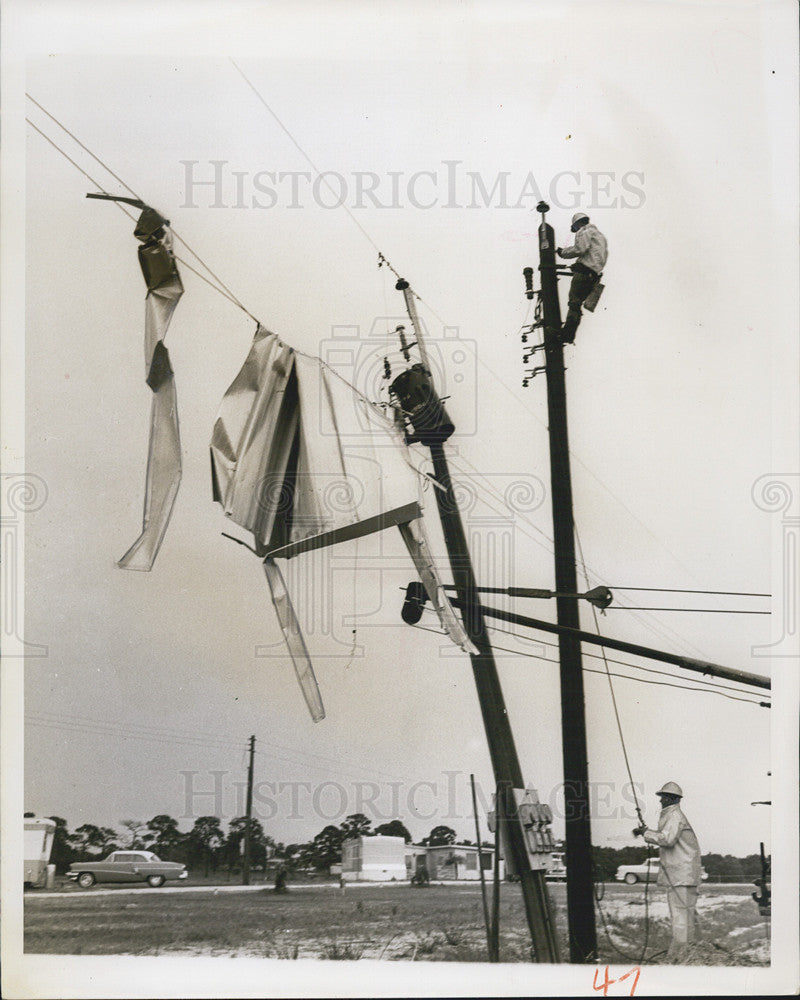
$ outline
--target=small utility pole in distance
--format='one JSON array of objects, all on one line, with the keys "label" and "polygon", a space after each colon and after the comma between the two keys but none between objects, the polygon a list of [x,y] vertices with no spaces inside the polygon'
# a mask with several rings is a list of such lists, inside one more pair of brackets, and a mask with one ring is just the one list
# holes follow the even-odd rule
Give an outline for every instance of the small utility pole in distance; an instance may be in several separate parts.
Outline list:
[{"label": "small utility pole in distance", "polygon": [[243,864],[242,873],[242,885],[250,885],[251,839],[251,820],[253,789],[255,736],[251,735],[249,742],[249,760],[246,805]]},{"label": "small utility pole in distance", "polygon": [[[596,960],[597,944],[594,905],[590,813],[589,808],[588,757],[580,638],[563,631],[559,638],[565,821],[565,856],[567,872],[567,902],[571,962],[590,962]],[[543,217],[538,232],[546,369],[554,542],[558,624],[577,631],[580,627],[577,595],[573,512],[567,422],[566,390],[554,231],[545,218],[549,206],[541,201],[536,207]]]}]

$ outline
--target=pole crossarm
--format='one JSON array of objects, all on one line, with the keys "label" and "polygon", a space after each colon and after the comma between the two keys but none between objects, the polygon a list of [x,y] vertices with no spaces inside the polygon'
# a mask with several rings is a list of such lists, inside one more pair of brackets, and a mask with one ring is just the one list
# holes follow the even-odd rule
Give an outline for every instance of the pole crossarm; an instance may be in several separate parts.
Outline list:
[{"label": "pole crossarm", "polygon": [[[484,616],[543,631],[558,634],[569,633],[583,642],[637,655],[675,665],[691,671],[732,681],[767,690],[771,690],[771,680],[766,677],[706,661],[688,657],[576,629],[571,629],[557,624],[502,610],[480,606]],[[456,607],[460,607],[459,599],[451,599],[451,603]]]}]

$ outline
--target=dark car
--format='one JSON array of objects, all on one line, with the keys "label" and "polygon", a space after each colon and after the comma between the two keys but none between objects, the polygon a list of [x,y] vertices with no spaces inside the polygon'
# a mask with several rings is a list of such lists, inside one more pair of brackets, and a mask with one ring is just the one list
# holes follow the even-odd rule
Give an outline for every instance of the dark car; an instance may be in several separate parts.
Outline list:
[{"label": "dark car", "polygon": [[131,883],[146,882],[152,887],[160,887],[168,880],[178,880],[187,878],[188,872],[185,865],[174,862],[161,861],[158,856],[148,851],[129,851],[114,851],[102,861],[84,861],[71,864],[67,877],[85,889],[97,883]]}]

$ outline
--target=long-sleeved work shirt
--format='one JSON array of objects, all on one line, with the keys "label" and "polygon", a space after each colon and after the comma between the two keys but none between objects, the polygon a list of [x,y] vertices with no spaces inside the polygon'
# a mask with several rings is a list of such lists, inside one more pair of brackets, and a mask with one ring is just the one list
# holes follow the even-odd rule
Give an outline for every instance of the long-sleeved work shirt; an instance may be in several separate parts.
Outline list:
[{"label": "long-sleeved work shirt", "polygon": [[696,886],[700,884],[701,864],[700,848],[695,834],[689,822],[677,803],[661,809],[657,830],[646,829],[643,834],[644,840],[659,847],[660,851],[660,867],[657,881],[659,885],[670,886]]},{"label": "long-sleeved work shirt", "polygon": [[594,224],[588,223],[575,234],[575,242],[573,246],[562,248],[561,254],[562,258],[577,258],[580,263],[589,268],[597,274],[602,274],[607,261],[608,253],[606,239]]}]

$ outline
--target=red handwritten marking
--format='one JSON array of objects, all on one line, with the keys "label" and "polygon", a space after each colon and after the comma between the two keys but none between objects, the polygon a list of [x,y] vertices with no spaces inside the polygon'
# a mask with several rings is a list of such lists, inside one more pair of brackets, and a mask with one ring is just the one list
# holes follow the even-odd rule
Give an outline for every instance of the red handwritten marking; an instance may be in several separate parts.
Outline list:
[{"label": "red handwritten marking", "polygon": [[626,979],[635,973],[635,975],[629,996],[633,997],[635,992],[636,986],[638,982],[640,975],[640,971],[641,971],[639,967],[636,967],[624,975],[619,978],[620,982]]},{"label": "red handwritten marking", "polygon": [[604,980],[598,984],[598,975],[599,969],[595,968],[593,980],[593,990],[598,992],[602,991],[604,997],[608,997],[608,988],[613,984],[617,982],[621,982],[634,975],[634,977],[629,996],[633,997],[638,983],[641,971],[639,967],[635,967],[623,975],[617,980],[609,977],[609,967],[606,965]]},{"label": "red handwritten marking", "polygon": [[609,979],[609,967],[605,966],[605,981],[598,985],[597,980],[598,968],[595,969],[593,983],[593,990],[598,991],[602,989],[604,998],[607,996],[608,987],[617,980]]}]

